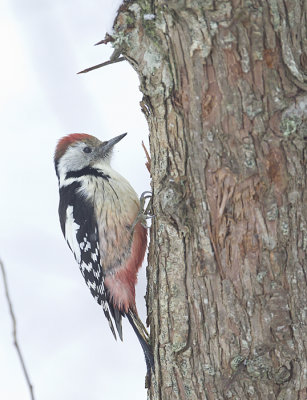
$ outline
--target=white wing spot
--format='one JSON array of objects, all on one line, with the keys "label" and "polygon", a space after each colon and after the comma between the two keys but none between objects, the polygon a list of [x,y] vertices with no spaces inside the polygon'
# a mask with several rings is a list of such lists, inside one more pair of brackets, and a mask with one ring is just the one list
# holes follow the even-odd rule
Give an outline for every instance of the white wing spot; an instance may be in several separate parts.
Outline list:
[{"label": "white wing spot", "polygon": [[89,242],[87,242],[84,249],[85,252],[89,250],[91,247],[91,243]]},{"label": "white wing spot", "polygon": [[88,272],[92,271],[92,263],[87,264],[83,261],[80,265],[80,268],[83,273],[86,269]]},{"label": "white wing spot", "polygon": [[76,260],[79,264],[81,261],[81,252],[79,244],[76,236],[78,231],[80,227],[75,221],[73,215],[73,206],[68,206],[66,212],[65,234],[65,238],[74,254]]},{"label": "white wing spot", "polygon": [[99,279],[100,275],[100,272],[98,271],[93,271],[93,274],[96,279]]},{"label": "white wing spot", "polygon": [[91,283],[88,279],[88,281],[86,281],[86,283],[88,287],[93,289],[96,290],[96,283],[95,282]]}]

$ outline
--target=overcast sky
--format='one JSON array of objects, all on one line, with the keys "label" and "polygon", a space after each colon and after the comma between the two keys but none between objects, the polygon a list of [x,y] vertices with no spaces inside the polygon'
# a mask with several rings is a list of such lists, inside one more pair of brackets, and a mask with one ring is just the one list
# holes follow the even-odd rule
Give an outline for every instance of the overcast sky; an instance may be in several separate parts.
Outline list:
[{"label": "overcast sky", "polygon": [[[75,75],[78,71],[109,59],[112,49],[106,46],[93,47],[94,43],[104,38],[106,31],[111,29],[113,17],[120,1],[104,0],[0,0],[0,37],[1,59],[0,68],[1,178],[2,187],[0,197],[0,256],[6,267],[11,295],[17,318],[19,339],[34,388],[36,400],[111,400],[115,399],[136,400],[145,399],[144,380],[146,370],[142,350],[129,324],[124,320],[124,343],[115,342],[102,311],[92,298],[75,261],[62,236],[57,214],[58,200],[58,188],[53,163],[53,155],[57,140],[68,133],[84,131],[105,140],[128,131],[127,137],[116,146],[112,166],[128,179],[139,194],[150,188],[141,141],[148,143],[148,128],[139,106],[141,97],[137,75],[127,62],[123,62],[82,75]],[[30,398],[16,353],[12,343],[11,324],[1,280],[0,285],[0,400],[25,400]],[[144,296],[146,287],[144,267],[137,288],[137,303],[143,322],[145,318]]]}]

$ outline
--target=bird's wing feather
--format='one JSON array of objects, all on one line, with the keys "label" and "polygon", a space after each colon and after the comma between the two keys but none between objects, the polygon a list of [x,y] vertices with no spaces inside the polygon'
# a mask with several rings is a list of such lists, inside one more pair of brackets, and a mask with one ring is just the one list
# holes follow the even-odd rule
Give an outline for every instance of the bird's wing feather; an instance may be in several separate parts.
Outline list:
[{"label": "bird's wing feather", "polygon": [[[76,191],[77,187],[75,185],[73,188],[66,186],[61,189],[62,191],[60,198],[59,214],[63,233],[68,244],[74,255],[86,283],[90,290],[92,295],[103,308],[104,313],[109,323],[112,332],[116,340],[116,335],[111,316],[113,309],[111,311],[108,303],[104,285],[104,274],[101,262],[99,247],[98,230],[94,215],[94,210],[91,204]],[[118,325],[118,321],[116,321],[116,326]]]}]

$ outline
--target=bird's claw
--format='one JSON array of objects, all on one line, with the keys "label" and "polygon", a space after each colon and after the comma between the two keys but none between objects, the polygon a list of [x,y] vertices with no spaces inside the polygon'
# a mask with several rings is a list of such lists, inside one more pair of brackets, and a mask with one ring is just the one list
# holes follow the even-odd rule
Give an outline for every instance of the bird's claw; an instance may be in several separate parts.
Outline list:
[{"label": "bird's claw", "polygon": [[[146,219],[150,219],[154,217],[152,213],[152,194],[150,191],[146,191],[141,194],[140,199],[140,210],[133,223],[131,229],[133,231],[135,227],[138,222],[142,222],[141,223],[143,227],[147,228]],[[148,202],[147,206],[145,207],[147,198],[148,199],[150,199]]]},{"label": "bird's claw", "polygon": [[[151,218],[155,217],[154,216],[152,212],[152,192],[148,191],[146,191],[142,193],[140,199],[140,212],[145,218],[146,219]],[[146,207],[145,209],[146,200],[149,199],[148,203]]]}]

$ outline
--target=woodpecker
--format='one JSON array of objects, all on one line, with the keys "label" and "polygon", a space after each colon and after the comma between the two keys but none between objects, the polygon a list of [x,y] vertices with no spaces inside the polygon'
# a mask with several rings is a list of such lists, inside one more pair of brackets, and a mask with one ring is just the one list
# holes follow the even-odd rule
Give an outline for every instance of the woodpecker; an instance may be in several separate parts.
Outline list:
[{"label": "woodpecker", "polygon": [[122,341],[122,317],[126,315],[133,328],[143,349],[147,367],[147,375],[149,379],[153,368],[153,357],[147,331],[138,316],[135,300],[135,287],[137,280],[137,274],[144,258],[147,244],[147,231],[144,225],[144,217],[140,211],[140,202],[136,193],[127,180],[114,170],[110,165],[112,153],[115,144],[125,137],[126,133],[104,142],[91,135],[78,133],[66,136],[59,140],[55,151],[54,162],[59,185],[59,217],[62,231],[68,245],[72,251],[91,294],[102,308],[116,340],[115,324],[118,335]]}]

